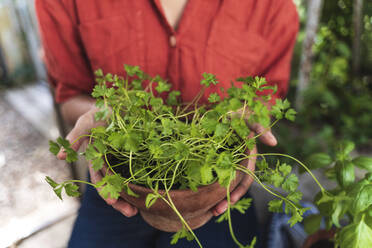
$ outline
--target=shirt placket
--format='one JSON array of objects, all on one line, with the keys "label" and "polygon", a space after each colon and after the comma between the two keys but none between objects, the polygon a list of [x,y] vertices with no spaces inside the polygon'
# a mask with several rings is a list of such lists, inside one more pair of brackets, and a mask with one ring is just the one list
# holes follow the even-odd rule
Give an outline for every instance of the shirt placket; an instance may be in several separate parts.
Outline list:
[{"label": "shirt placket", "polygon": [[163,9],[161,5],[160,0],[153,0],[156,7],[165,26],[168,31],[170,52],[169,53],[169,63],[167,69],[167,73],[172,82],[175,89],[179,89],[181,81],[180,74],[181,59],[180,52],[180,46],[182,43],[182,37],[187,29],[189,25],[196,5],[198,1],[189,0],[182,14],[178,27],[177,31],[170,25],[166,17]]},{"label": "shirt placket", "polygon": [[142,1],[130,1],[132,2],[134,11],[133,12],[133,20],[135,20],[136,24],[136,30],[137,46],[139,50],[138,54],[140,55],[138,58],[139,66],[145,71],[148,69],[145,57],[145,26],[144,19],[143,17],[144,13],[143,7],[142,7],[140,2]]}]

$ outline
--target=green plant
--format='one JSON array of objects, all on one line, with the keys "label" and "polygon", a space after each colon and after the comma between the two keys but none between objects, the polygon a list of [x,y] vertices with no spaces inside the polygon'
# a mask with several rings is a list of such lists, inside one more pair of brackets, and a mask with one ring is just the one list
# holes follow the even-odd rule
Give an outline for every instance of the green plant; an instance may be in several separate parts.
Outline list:
[{"label": "green plant", "polygon": [[[344,141],[339,144],[334,156],[323,153],[315,154],[309,157],[308,164],[312,169],[324,168],[326,176],[331,180],[337,182],[337,187],[331,190],[329,195],[319,194],[315,197],[314,201],[319,209],[320,214],[310,216],[304,220],[306,230],[311,234],[318,230],[323,216],[325,219],[327,229],[336,228],[335,243],[336,247],[347,248],[357,248],[372,247],[372,157],[360,156],[353,159],[349,153],[353,151],[355,144],[349,141]],[[355,171],[358,168],[367,171],[363,179],[356,180]]]},{"label": "green plant", "polygon": [[[91,162],[95,171],[106,170],[105,175],[100,182],[94,184],[77,180],[69,180],[58,184],[47,176],[47,181],[53,188],[58,197],[62,197],[61,193],[63,188],[69,196],[78,196],[76,182],[82,182],[101,189],[100,194],[105,198],[109,197],[117,199],[122,191],[135,196],[129,184],[135,184],[150,188],[153,192],[147,195],[146,205],[149,209],[158,198],[164,201],[177,213],[184,227],[175,234],[172,243],[176,243],[179,238],[194,239],[203,247],[173,203],[169,193],[173,189],[190,189],[196,191],[198,187],[217,182],[228,189],[238,170],[250,176],[266,190],[278,198],[269,202],[269,211],[280,212],[284,208],[285,212],[292,215],[289,223],[292,225],[302,220],[302,214],[307,210],[298,205],[302,195],[297,189],[298,179],[290,165],[279,161],[271,168],[266,161],[266,156],[279,156],[293,159],[312,175],[303,163],[288,155],[273,153],[247,155],[245,151],[254,149],[256,139],[263,134],[252,134],[247,125],[260,122],[268,131],[281,119],[294,120],[296,112],[290,108],[290,103],[286,100],[278,100],[269,110],[268,105],[270,95],[260,96],[256,93],[266,90],[270,90],[275,93],[276,87],[267,86],[265,79],[257,77],[238,78],[237,82],[242,84],[241,88],[237,88],[232,81],[230,88],[217,87],[218,82],[213,74],[204,73],[201,81],[202,89],[190,103],[182,104],[180,91],[171,91],[171,85],[158,76],[154,77],[147,75],[136,66],[125,65],[126,78],[105,74],[100,70],[96,71],[97,83],[92,94],[100,111],[96,113],[96,120],[106,120],[108,126],[93,128],[90,133],[79,138],[89,137],[89,145],[83,154],[87,160]],[[255,240],[250,245],[244,246],[235,238],[229,211],[234,208],[243,213],[250,206],[250,200],[244,199],[232,206],[230,202],[230,195],[227,189],[228,210],[218,219],[228,221],[232,237],[239,247],[253,247]],[[56,155],[63,146],[67,154],[67,161],[71,162],[77,160],[77,154],[66,139],[58,138],[56,142],[50,141],[50,151]],[[242,161],[254,157],[262,158],[256,164],[256,170],[252,171],[241,165]],[[207,104],[199,103],[208,87],[216,91],[209,95]],[[278,188],[288,193],[285,197],[280,194]],[[159,193],[159,189],[163,189],[165,194]],[[224,95],[223,100],[218,92]],[[318,184],[324,194],[322,186]]]},{"label": "green plant", "polygon": [[[310,77],[309,85],[304,95],[304,103],[298,110],[298,114],[296,118],[296,123],[281,122],[277,127],[277,137],[280,142],[278,151],[288,153],[302,159],[314,153],[323,151],[344,139],[354,141],[358,150],[368,151],[372,143],[372,131],[369,127],[372,120],[372,108],[370,103],[372,99],[371,68],[372,21],[371,17],[372,1],[364,1],[363,7],[364,11],[363,22],[364,26],[361,39],[361,66],[359,75],[354,74],[352,68],[352,51],[354,31],[353,26],[353,6],[356,1],[346,0],[337,0],[333,1],[324,1],[321,17],[315,43],[312,50],[314,55]],[[291,87],[288,94],[288,99],[292,102],[295,98],[300,60],[302,53],[302,41],[305,35],[304,30],[306,21],[304,9],[308,1],[297,1],[301,18],[301,28],[298,38],[292,63]],[[303,146],[297,146],[299,142]]]}]

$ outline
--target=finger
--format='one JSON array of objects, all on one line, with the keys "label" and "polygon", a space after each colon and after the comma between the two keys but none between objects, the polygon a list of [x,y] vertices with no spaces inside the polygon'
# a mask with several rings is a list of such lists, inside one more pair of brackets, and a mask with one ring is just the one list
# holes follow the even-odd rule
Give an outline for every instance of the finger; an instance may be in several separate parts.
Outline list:
[{"label": "finger", "polygon": [[137,214],[138,212],[137,208],[136,208],[127,202],[123,200],[119,199],[116,203],[112,204],[112,207],[118,211],[120,212],[127,217],[131,217]]},{"label": "finger", "polygon": [[261,135],[259,138],[261,141],[263,143],[270,146],[276,146],[277,144],[277,140],[273,134],[272,133],[270,129],[268,129],[264,128],[261,124],[256,123],[251,125],[250,124],[250,128],[258,134],[262,134]]},{"label": "finger", "polygon": [[[245,175],[241,182],[239,184],[230,194],[230,204],[234,204],[246,193],[253,181],[252,177],[248,175]],[[217,216],[223,213],[227,210],[228,205],[228,201],[225,199],[217,204],[215,208],[212,210],[213,216]],[[254,156],[249,159],[247,164],[246,166],[249,170],[253,172],[255,168],[256,157]],[[247,151],[249,155],[253,155],[257,153],[257,149],[255,146],[251,151]]]},{"label": "finger", "polygon": [[[78,139],[80,136],[88,134],[90,129],[89,117],[85,114],[79,118],[74,127],[66,137],[66,138],[69,142],[71,145],[72,143],[71,148],[76,151],[80,148],[81,144],[87,139],[85,138]],[[58,154],[57,153],[57,158],[62,160],[66,159],[66,154],[64,149],[62,148]]]},{"label": "finger", "polygon": [[[100,181],[101,181],[103,176],[101,172],[102,171],[94,171],[94,170],[91,163],[88,164],[88,165],[91,181],[91,182],[95,184]],[[116,203],[117,201],[118,200],[110,197],[109,196],[106,200],[104,197],[102,197],[105,201],[107,204],[112,205]],[[99,188],[97,188],[97,191],[99,192],[102,190]]]},{"label": "finger", "polygon": [[[248,190],[254,179],[249,176],[247,174],[242,181],[230,194],[230,204],[232,205],[236,203]],[[213,215],[216,216],[217,216],[223,213],[227,210],[228,206],[228,201],[225,199],[217,204],[217,205],[212,211]]]},{"label": "finger", "polygon": [[231,192],[230,199],[231,204],[235,204],[248,190],[253,181],[253,178],[248,175],[246,175],[241,182],[234,190],[235,191]]},{"label": "finger", "polygon": [[[66,137],[66,139],[70,142],[71,146],[72,149],[76,151],[80,148],[82,143],[86,140],[87,140],[87,136],[79,139],[81,136],[89,134],[91,129],[100,126],[104,126],[106,122],[102,121],[95,121],[94,116],[98,109],[94,107],[89,111],[80,117],[77,121],[74,127]],[[62,148],[61,151],[57,154],[57,158],[63,160],[66,158],[66,154],[64,150]]]},{"label": "finger", "polygon": [[225,199],[223,200],[217,204],[212,211],[212,214],[215,216],[217,216],[223,213],[227,210],[228,206],[228,201]]}]

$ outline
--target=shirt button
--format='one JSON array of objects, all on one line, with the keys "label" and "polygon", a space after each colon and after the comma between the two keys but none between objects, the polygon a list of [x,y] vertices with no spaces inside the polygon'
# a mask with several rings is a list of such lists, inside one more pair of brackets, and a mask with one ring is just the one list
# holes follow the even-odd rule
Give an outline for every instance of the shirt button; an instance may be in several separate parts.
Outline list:
[{"label": "shirt button", "polygon": [[177,38],[173,35],[171,35],[169,39],[170,45],[171,47],[175,47],[177,42],[176,39]]}]

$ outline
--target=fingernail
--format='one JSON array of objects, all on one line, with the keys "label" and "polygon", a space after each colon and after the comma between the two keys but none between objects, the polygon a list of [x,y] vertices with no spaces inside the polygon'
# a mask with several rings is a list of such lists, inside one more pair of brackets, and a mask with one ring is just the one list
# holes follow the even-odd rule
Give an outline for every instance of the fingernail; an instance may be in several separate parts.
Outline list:
[{"label": "fingernail", "polygon": [[277,140],[275,136],[270,132],[268,134],[269,138],[272,142],[276,144],[277,142]]}]

